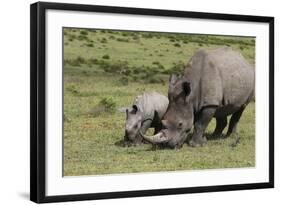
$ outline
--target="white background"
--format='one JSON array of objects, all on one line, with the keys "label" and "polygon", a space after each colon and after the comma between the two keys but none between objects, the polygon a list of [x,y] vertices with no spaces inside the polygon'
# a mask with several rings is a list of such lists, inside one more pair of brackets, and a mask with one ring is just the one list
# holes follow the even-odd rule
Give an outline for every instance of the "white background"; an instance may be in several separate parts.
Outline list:
[{"label": "white background", "polygon": [[[268,77],[269,73],[268,66],[268,24],[254,23],[201,20],[173,18],[165,18],[142,16],[101,14],[85,12],[71,12],[49,10],[47,13],[46,40],[47,44],[46,59],[46,67],[47,91],[46,95],[47,103],[47,120],[46,151],[47,155],[46,172],[47,186],[46,193],[48,196],[55,195],[65,195],[72,194],[116,191],[158,189],[163,188],[190,187],[214,185],[232,184],[262,182],[268,181],[268,160],[268,124],[263,123],[268,120],[268,109],[264,109],[264,105],[268,107]],[[256,133],[255,137],[256,145],[256,161],[255,168],[232,169],[220,170],[183,171],[177,172],[144,173],[120,175],[81,177],[62,177],[62,140],[62,98],[62,60],[61,56],[63,44],[61,34],[63,26],[68,27],[101,28],[127,30],[163,31],[167,32],[200,33],[228,35],[252,36],[256,36],[256,90],[259,90],[256,94]]]},{"label": "white background", "polygon": [[[34,1],[1,1],[0,13],[1,17],[0,48],[1,63],[0,64],[0,89],[1,93],[0,108],[0,164],[0,204],[32,204],[28,201],[29,195],[29,84],[29,4]],[[172,196],[150,197],[125,199],[121,199],[81,202],[73,202],[68,204],[145,204],[172,204],[229,204],[280,204],[280,199],[281,183],[279,175],[281,171],[280,157],[281,153],[280,148],[280,130],[275,129],[275,143],[276,189],[242,191],[213,193],[195,194]],[[280,52],[280,42],[281,28],[280,21],[281,17],[280,8],[275,1],[259,1],[233,0],[229,1],[219,0],[206,1],[200,0],[193,1],[181,0],[166,1],[138,0],[131,1],[127,0],[98,0],[94,1],[86,0],[82,3],[123,6],[168,9],[209,12],[230,13],[260,15],[270,15],[276,17],[275,47],[276,57]],[[280,66],[280,58],[276,58],[275,69],[276,88],[275,103],[277,105],[281,103],[280,93],[278,96],[278,89],[281,85],[281,81],[276,80],[281,77],[281,73],[278,69]],[[276,128],[281,119],[281,110],[276,105],[275,114]],[[68,0],[67,2],[74,2],[81,3],[81,1],[72,1]]]}]

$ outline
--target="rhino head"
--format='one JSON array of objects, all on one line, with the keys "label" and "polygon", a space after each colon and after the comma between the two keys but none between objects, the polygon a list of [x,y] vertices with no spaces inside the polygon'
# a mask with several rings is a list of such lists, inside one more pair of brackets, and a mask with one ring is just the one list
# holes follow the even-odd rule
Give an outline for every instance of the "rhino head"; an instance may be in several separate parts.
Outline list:
[{"label": "rhino head", "polygon": [[151,136],[142,135],[144,139],[148,141],[153,144],[164,144],[172,148],[176,148],[181,146],[184,142],[187,136],[187,134],[191,129],[193,125],[194,118],[192,98],[191,99],[192,94],[192,90],[191,85],[183,76],[178,76],[173,74],[170,78],[169,83],[169,89],[168,93],[169,103],[167,110],[162,120],[162,130],[155,135]]},{"label": "rhino head", "polygon": [[141,129],[142,117],[142,112],[140,108],[136,105],[132,105],[132,107],[126,109],[126,116],[125,131],[125,135],[124,137],[125,141],[129,141],[134,143],[138,143],[141,142],[142,139],[140,135],[139,134],[139,130]]}]

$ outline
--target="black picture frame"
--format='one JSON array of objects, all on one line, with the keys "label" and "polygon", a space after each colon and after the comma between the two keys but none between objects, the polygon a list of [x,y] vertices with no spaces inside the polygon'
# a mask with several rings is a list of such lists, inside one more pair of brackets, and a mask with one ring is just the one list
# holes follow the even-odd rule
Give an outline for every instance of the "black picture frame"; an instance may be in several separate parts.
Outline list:
[{"label": "black picture frame", "polygon": [[[274,18],[262,16],[236,15],[212,13],[192,12],[182,11],[119,7],[73,4],[39,2],[31,5],[30,10],[30,199],[35,202],[39,203],[84,200],[91,200],[115,198],[148,196],[192,193],[251,189],[270,188],[274,188]],[[97,193],[51,196],[46,196],[46,181],[45,177],[46,163],[46,148],[45,139],[46,129],[45,125],[46,109],[46,95],[45,91],[46,87],[45,74],[46,74],[45,61],[45,42],[46,32],[45,28],[46,22],[46,9],[74,11],[98,12],[105,13],[115,13],[135,15],[150,15],[150,16],[191,18],[200,19],[206,19],[253,22],[261,22],[269,24],[269,117],[269,180],[268,182],[243,184],[234,184],[215,186],[210,186],[186,188],[178,188],[151,190]]]}]

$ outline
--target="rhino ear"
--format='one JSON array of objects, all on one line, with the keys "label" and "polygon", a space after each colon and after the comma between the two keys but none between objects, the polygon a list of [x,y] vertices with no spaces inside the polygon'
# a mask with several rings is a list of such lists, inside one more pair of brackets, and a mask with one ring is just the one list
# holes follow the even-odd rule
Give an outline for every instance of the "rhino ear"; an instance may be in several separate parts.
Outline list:
[{"label": "rhino ear", "polygon": [[188,82],[183,82],[182,86],[183,88],[183,90],[186,96],[188,96],[190,94],[191,90],[190,83]]},{"label": "rhino ear", "polygon": [[128,112],[126,111],[130,108],[128,107],[122,107],[118,109],[118,111],[123,113]]},{"label": "rhino ear", "polygon": [[175,83],[177,79],[177,75],[176,74],[172,74],[173,75],[170,75],[169,81],[172,85],[173,84]]},{"label": "rhino ear", "polygon": [[138,108],[136,105],[133,105],[132,108],[133,108],[132,111],[133,114],[136,114],[139,109]]},{"label": "rhino ear", "polygon": [[128,119],[128,115],[129,111],[127,108],[125,112],[126,112],[126,121]]}]

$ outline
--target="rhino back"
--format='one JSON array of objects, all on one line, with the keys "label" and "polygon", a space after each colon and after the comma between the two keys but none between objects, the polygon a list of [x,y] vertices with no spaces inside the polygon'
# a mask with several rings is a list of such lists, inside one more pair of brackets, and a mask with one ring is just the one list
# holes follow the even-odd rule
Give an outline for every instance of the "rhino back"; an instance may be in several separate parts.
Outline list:
[{"label": "rhino back", "polygon": [[145,94],[139,96],[135,99],[134,104],[141,108],[143,119],[154,118],[154,114],[156,110],[158,114],[161,119],[165,113],[167,109],[168,105],[169,102],[167,97],[156,92],[151,92],[147,93],[143,93]]},{"label": "rhino back", "polygon": [[255,76],[253,67],[238,53],[229,48],[219,48],[219,49],[208,51],[201,51],[197,53],[196,58],[192,58],[190,71],[188,72],[188,76],[195,86],[197,98],[196,99],[198,108],[210,105],[224,106],[231,105],[237,107],[248,103],[254,93]]}]

